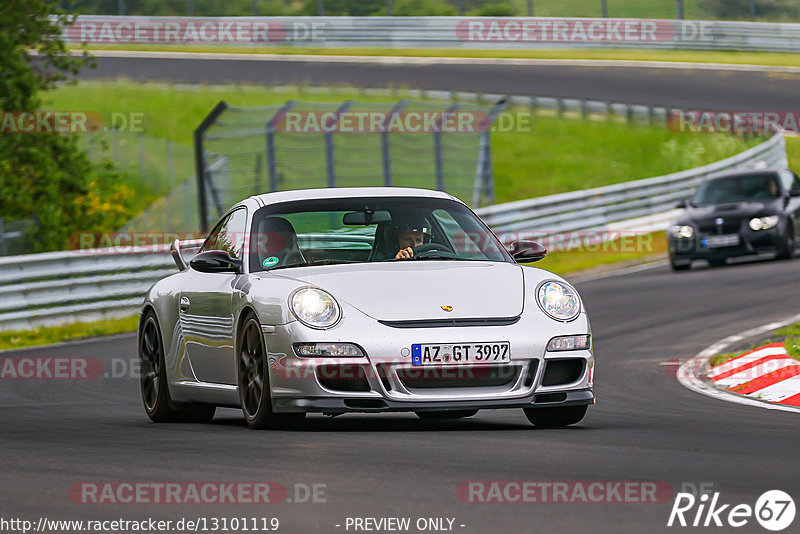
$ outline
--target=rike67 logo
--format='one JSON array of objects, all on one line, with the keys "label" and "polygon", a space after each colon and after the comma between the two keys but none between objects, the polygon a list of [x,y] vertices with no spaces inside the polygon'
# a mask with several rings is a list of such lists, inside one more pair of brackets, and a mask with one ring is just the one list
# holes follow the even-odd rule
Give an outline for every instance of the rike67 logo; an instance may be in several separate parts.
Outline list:
[{"label": "rike67 logo", "polygon": [[761,494],[753,507],[749,504],[723,504],[720,500],[720,492],[704,493],[698,496],[691,493],[677,493],[670,515],[667,526],[694,527],[728,527],[739,528],[752,523],[754,519],[763,528],[772,531],[782,531],[793,523],[796,511],[794,502],[791,496],[780,490],[771,490]]}]

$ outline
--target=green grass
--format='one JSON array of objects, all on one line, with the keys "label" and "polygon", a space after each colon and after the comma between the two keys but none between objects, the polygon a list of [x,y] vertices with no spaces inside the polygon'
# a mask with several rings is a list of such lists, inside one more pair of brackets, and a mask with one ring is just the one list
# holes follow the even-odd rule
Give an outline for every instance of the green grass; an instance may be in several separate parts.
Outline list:
[{"label": "green grass", "polygon": [[[497,203],[645,178],[692,168],[734,155],[756,142],[725,135],[676,133],[662,127],[601,120],[562,119],[538,114],[527,129],[493,133],[493,152]],[[77,85],[65,85],[45,95],[45,108],[61,110],[84,110],[88,107],[104,115],[116,112],[140,112],[144,114],[143,124],[146,134],[171,139],[185,147],[191,144],[192,131],[220,99],[237,106],[276,105],[291,99],[325,102],[340,102],[351,99],[367,102],[389,102],[404,99],[404,91],[398,88],[396,96],[369,95],[345,88],[332,94],[317,94],[304,87],[281,92],[265,87],[254,86],[208,87],[119,82],[88,82]],[[510,110],[514,114],[526,110]]]},{"label": "green grass", "polygon": [[795,323],[778,330],[767,338],[753,344],[749,349],[738,352],[721,354],[712,357],[709,361],[710,367],[715,367],[729,360],[740,356],[757,348],[771,343],[784,342],[788,355],[796,360],[800,360],[800,323]]},{"label": "green grass", "polygon": [[719,63],[773,66],[800,66],[800,55],[793,53],[728,51],[680,50],[577,49],[502,49],[494,50],[472,49],[410,48],[339,48],[272,46],[188,45],[130,45],[91,45],[88,50],[128,50],[151,51],[199,52],[255,54],[388,56],[415,57],[455,57],[591,60],[663,61],[668,62]]},{"label": "green grass", "polygon": [[116,319],[111,319],[94,322],[80,322],[60,326],[42,327],[30,330],[16,331],[0,331],[0,350],[6,350],[39,346],[47,345],[66,341],[118,334],[136,331],[138,326],[138,315]]},{"label": "green grass", "polygon": [[573,276],[592,271],[644,263],[666,258],[667,252],[667,240],[665,231],[655,233],[630,236],[617,240],[605,243],[600,247],[594,247],[578,248],[566,251],[558,251],[549,253],[546,258],[530,265],[553,272],[562,276]]}]

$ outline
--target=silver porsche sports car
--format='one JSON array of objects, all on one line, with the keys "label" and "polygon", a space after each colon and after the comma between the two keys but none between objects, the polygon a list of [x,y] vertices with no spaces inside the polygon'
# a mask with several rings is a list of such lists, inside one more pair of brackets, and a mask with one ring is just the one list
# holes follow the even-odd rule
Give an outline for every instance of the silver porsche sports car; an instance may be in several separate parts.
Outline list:
[{"label": "silver porsche sports car", "polygon": [[521,408],[534,426],[566,426],[580,421],[593,401],[593,356],[589,321],[576,289],[559,277],[540,269],[519,265],[544,258],[546,250],[533,241],[514,241],[509,250],[465,204],[446,193],[407,188],[339,188],[280,192],[251,197],[228,210],[187,265],[184,255],[193,243],[175,241],[171,252],[181,271],[157,282],[147,293],[141,313],[138,343],[143,403],[148,415],[154,422],[211,420],[217,407],[240,407],[250,428],[266,428],[301,423],[307,412],[323,413],[410,411],[425,419],[468,418],[481,409]]}]

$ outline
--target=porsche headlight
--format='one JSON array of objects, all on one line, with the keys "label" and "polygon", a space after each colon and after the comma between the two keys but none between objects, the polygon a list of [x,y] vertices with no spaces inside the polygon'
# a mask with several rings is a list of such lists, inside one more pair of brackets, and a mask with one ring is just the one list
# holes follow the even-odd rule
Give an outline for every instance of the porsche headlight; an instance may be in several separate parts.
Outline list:
[{"label": "porsche headlight", "polygon": [[298,320],[307,326],[317,329],[324,329],[332,327],[338,322],[341,317],[340,309],[334,298],[329,294],[322,290],[314,288],[304,288],[294,292],[289,301],[290,308],[292,312]]},{"label": "porsche headlight", "polygon": [[694,230],[692,226],[686,225],[677,225],[670,228],[670,232],[673,237],[684,238],[691,238],[694,234]]},{"label": "porsche headlight", "polygon": [[555,281],[546,281],[539,286],[537,293],[537,301],[541,309],[552,318],[559,321],[570,321],[576,318],[580,312],[580,300],[575,289],[563,282]]},{"label": "porsche headlight", "polygon": [[749,221],[749,226],[753,231],[766,230],[775,227],[779,222],[779,217],[776,215],[772,216],[754,218]]}]

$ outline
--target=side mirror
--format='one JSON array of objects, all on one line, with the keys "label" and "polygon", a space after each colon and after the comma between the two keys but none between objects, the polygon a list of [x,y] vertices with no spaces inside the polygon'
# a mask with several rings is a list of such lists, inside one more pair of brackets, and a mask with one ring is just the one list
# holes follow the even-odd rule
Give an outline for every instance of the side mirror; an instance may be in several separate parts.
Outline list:
[{"label": "side mirror", "polygon": [[682,199],[682,200],[677,201],[675,205],[675,208],[680,209],[686,209],[688,204],[686,199]]},{"label": "side mirror", "polygon": [[233,273],[240,274],[242,266],[241,260],[230,257],[227,252],[219,250],[211,250],[199,254],[190,261],[190,266],[197,271],[207,273]]},{"label": "side mirror", "polygon": [[517,263],[530,263],[538,261],[546,257],[547,251],[541,244],[531,241],[518,241],[512,243],[509,252]]}]

